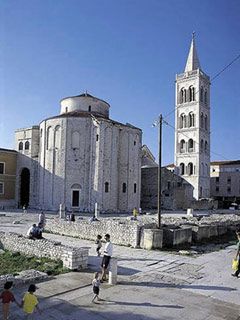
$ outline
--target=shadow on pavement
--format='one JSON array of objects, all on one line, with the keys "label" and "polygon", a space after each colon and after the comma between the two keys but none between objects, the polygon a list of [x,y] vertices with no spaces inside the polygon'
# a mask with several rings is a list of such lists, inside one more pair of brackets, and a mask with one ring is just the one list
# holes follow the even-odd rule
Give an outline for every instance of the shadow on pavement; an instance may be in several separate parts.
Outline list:
[{"label": "shadow on pavement", "polygon": [[177,309],[181,309],[185,308],[183,306],[175,305],[164,305],[154,304],[147,302],[143,303],[131,302],[108,300],[103,300],[106,301],[108,303],[110,302],[114,304],[123,305],[135,306],[150,307],[159,307],[170,308]]},{"label": "shadow on pavement", "polygon": [[123,285],[142,286],[152,287],[161,288],[167,287],[168,288],[190,289],[210,290],[230,291],[235,291],[238,289],[229,287],[222,286],[218,286],[198,285],[188,285],[182,284],[184,285],[164,283],[146,282],[138,282],[124,281],[120,281],[119,284]]}]

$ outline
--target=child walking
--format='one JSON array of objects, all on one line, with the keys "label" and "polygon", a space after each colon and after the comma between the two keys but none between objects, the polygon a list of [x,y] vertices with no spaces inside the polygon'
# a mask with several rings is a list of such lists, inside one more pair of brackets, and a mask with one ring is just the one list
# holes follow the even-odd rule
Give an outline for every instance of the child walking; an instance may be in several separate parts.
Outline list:
[{"label": "child walking", "polygon": [[2,300],[3,306],[3,320],[5,320],[9,319],[9,310],[10,304],[11,302],[15,302],[19,307],[21,306],[16,300],[13,294],[10,290],[12,286],[13,282],[11,281],[7,281],[4,285],[4,290],[0,295],[0,299]]},{"label": "child walking", "polygon": [[96,303],[95,302],[96,297],[98,302],[100,300],[99,296],[100,288],[100,284],[99,273],[97,272],[94,273],[94,278],[92,282],[94,296],[92,300],[92,302]]},{"label": "child walking", "polygon": [[25,312],[26,318],[26,319],[31,320],[35,319],[34,318],[34,314],[36,308],[40,314],[41,312],[38,306],[38,300],[35,294],[34,293],[36,290],[37,289],[35,285],[33,284],[32,283],[29,287],[27,294],[26,292],[25,294],[22,301],[23,311]]},{"label": "child walking", "polygon": [[99,258],[101,254],[100,250],[102,246],[102,240],[101,242],[102,236],[101,235],[97,235],[97,238],[95,242],[96,246],[97,257],[98,256]]}]

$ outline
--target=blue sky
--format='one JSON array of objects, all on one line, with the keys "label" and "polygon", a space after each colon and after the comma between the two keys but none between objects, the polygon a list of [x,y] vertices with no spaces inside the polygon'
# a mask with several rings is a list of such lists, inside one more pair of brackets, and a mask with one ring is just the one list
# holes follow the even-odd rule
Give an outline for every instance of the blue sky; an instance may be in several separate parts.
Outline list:
[{"label": "blue sky", "polygon": [[[2,0],[0,4],[0,148],[14,148],[14,129],[37,125],[42,119],[58,114],[60,110],[59,102],[63,97],[82,93],[86,90],[91,94],[109,102],[111,106],[110,118],[124,123],[129,122],[143,130],[143,141],[157,156],[157,129],[152,127],[152,123],[161,112],[163,116],[174,110],[175,92],[175,74],[183,72],[190,44],[192,31],[196,31],[196,42],[198,54],[203,71],[212,77],[217,73],[240,53],[240,0],[195,1],[189,0],[78,0]],[[217,78],[211,85],[211,143],[211,160],[240,159],[240,58],[235,63]],[[163,164],[172,163],[174,158],[174,130],[167,126],[163,126]],[[166,120],[174,126],[174,112]]]}]

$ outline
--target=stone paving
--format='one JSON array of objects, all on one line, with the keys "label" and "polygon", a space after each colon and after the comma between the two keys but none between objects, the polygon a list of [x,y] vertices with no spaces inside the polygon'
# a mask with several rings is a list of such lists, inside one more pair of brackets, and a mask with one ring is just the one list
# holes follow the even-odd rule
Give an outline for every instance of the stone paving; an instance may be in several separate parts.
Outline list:
[{"label": "stone paving", "polygon": [[[95,256],[94,242],[45,233],[44,237],[60,241],[64,244],[90,248],[89,267],[88,272],[72,273],[58,276],[54,279],[39,284],[37,294],[40,298],[40,304],[43,310],[43,315],[36,315],[36,319],[64,319],[68,320],[89,319],[159,319],[170,320],[174,319],[223,320],[240,320],[240,305],[239,301],[240,279],[231,277],[231,260],[235,251],[235,246],[228,247],[222,250],[194,257],[177,255],[164,251],[149,251],[119,246],[114,245],[114,254],[118,259],[118,285],[112,287],[104,284],[101,289],[101,294],[105,301],[102,301],[98,304],[91,304],[91,282],[93,272],[99,269],[101,259]],[[13,225],[11,221],[14,217],[0,217],[0,230],[25,233],[29,225],[36,219],[36,215],[21,216],[21,224]],[[23,319],[22,311],[13,306],[13,319]],[[26,288],[17,289],[18,298]]]}]

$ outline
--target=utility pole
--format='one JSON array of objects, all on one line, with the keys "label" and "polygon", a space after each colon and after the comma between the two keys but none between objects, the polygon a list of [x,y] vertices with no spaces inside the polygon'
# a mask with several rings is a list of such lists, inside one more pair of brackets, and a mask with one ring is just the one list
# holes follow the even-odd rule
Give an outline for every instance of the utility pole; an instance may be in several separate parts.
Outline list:
[{"label": "utility pole", "polygon": [[160,114],[158,124],[159,128],[159,132],[158,141],[159,145],[158,156],[159,156],[158,163],[158,229],[162,228],[161,227],[161,171],[162,153],[162,114]]}]

